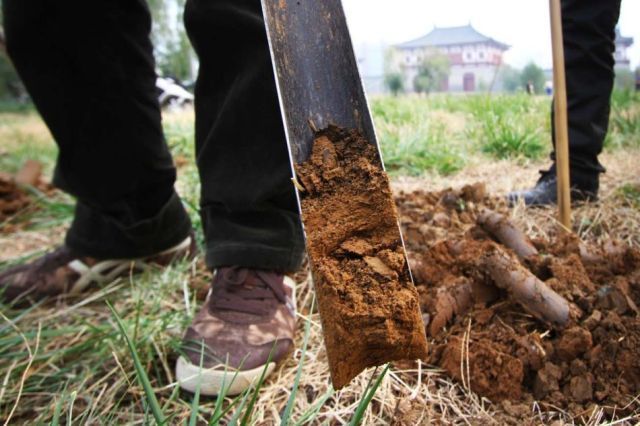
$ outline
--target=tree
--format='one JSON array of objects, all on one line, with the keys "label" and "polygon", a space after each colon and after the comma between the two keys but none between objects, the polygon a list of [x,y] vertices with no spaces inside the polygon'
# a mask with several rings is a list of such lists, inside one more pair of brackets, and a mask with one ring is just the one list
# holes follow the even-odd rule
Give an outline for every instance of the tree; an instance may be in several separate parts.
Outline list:
[{"label": "tree", "polygon": [[384,86],[391,92],[394,97],[405,90],[405,81],[400,62],[398,52],[393,48],[387,48],[384,54]]},{"label": "tree", "polygon": [[24,101],[27,97],[25,89],[12,64],[7,55],[3,51],[0,55],[0,99],[11,99]]},{"label": "tree", "polygon": [[158,66],[163,75],[173,77],[183,81],[191,79],[193,76],[192,63],[193,54],[191,46],[186,33],[183,32],[178,35],[178,39],[169,44],[166,49],[166,53],[162,57],[158,59]]},{"label": "tree", "polygon": [[414,79],[413,83],[415,91],[419,93],[428,93],[439,90],[449,76],[450,69],[450,65],[448,57],[438,52],[429,52],[418,68],[418,73]]},{"label": "tree", "polygon": [[631,70],[627,69],[620,68],[615,70],[615,88],[621,90],[633,90],[635,86],[635,78],[636,78],[634,74]]},{"label": "tree", "polygon": [[522,88],[521,81],[521,74],[519,70],[508,65],[503,65],[498,78],[502,82],[502,86],[506,92],[516,92]]},{"label": "tree", "polygon": [[149,7],[153,18],[152,38],[157,65],[162,74],[184,80],[193,78],[192,61],[195,56],[190,44],[184,28],[182,16],[186,0],[148,0]]},{"label": "tree", "polygon": [[384,83],[388,90],[395,96],[404,91],[404,80],[403,75],[399,72],[392,72],[385,74]]},{"label": "tree", "polygon": [[530,81],[533,84],[535,93],[543,93],[546,78],[542,69],[534,63],[530,62],[529,64],[525,66],[521,73],[520,81],[521,87],[525,88]]}]

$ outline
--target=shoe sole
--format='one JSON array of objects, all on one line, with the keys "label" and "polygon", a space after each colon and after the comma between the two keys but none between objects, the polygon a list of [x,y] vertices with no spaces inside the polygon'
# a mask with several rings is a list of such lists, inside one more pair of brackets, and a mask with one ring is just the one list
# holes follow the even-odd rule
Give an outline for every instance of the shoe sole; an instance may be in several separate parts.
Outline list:
[{"label": "shoe sole", "polygon": [[232,396],[240,394],[257,382],[260,376],[265,372],[265,377],[269,376],[275,369],[277,363],[273,362],[250,370],[234,370],[228,369],[226,372],[218,368],[202,369],[188,361],[184,357],[180,356],[176,364],[176,376],[180,387],[188,392],[195,393],[199,385],[200,394],[208,396],[217,396],[221,394],[224,386],[225,395]]},{"label": "shoe sole", "polygon": [[[213,396],[217,396],[223,393],[223,382],[224,384],[224,394],[228,396],[235,396],[240,394],[249,388],[258,381],[259,377],[265,372],[264,377],[268,377],[276,369],[276,361],[262,365],[250,370],[240,370],[227,368],[226,373],[224,370],[224,365],[206,369],[192,363],[182,356],[177,359],[175,371],[178,384],[182,389],[195,394],[199,386],[200,395]],[[293,312],[297,313],[296,298],[296,286],[294,281],[285,275],[284,284],[292,289],[292,294]],[[290,352],[283,357],[281,361],[286,360],[291,354]]]},{"label": "shoe sole", "polygon": [[129,270],[137,272],[142,272],[150,268],[154,258],[176,254],[184,252],[186,256],[192,244],[192,236],[190,236],[177,245],[161,252],[148,257],[136,259],[122,260],[109,260],[101,261],[90,267],[78,259],[69,263],[68,266],[81,276],[72,286],[69,294],[76,295],[83,292],[94,283],[100,285],[108,283],[125,274]]}]

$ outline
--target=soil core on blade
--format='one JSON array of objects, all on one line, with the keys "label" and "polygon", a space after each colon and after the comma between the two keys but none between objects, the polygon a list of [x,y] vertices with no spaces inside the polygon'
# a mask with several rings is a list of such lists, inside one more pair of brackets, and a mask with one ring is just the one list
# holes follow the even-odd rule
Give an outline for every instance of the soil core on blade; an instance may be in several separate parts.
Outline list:
[{"label": "soil core on blade", "polygon": [[416,290],[411,280],[398,225],[398,218],[387,175],[383,170],[376,149],[356,131],[330,127],[317,134],[311,156],[307,162],[296,166],[296,173],[304,191],[301,195],[301,207],[325,340],[333,384],[339,390],[366,368],[397,360],[425,359],[427,352],[426,339]]}]

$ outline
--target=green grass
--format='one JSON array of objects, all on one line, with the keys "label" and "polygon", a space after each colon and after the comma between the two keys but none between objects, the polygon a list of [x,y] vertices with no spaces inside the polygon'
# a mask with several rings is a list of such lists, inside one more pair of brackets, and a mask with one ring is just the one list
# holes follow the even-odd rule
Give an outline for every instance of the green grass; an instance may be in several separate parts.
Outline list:
[{"label": "green grass", "polygon": [[499,115],[490,111],[479,116],[481,122],[477,133],[481,146],[481,150],[495,158],[500,159],[519,158],[523,157],[527,159],[540,159],[544,153],[548,151],[547,145],[543,142],[544,139],[543,134],[539,128],[529,121],[523,121],[514,114]]},{"label": "green grass", "polygon": [[[389,97],[373,98],[371,105],[384,160],[388,170],[395,175],[417,175],[434,172],[445,175],[460,171],[473,157],[481,162],[493,159],[512,159],[518,161],[539,160],[546,157],[551,149],[550,98],[543,96],[532,97],[524,94],[488,96],[484,95],[460,96],[434,95],[427,97]],[[606,142],[607,149],[640,148],[640,94],[635,92],[613,91],[609,131]]]},{"label": "green grass", "polygon": [[540,158],[549,151],[550,131],[547,118],[548,112],[547,100],[521,94],[510,96],[496,96],[492,97],[480,96],[472,98],[467,106],[474,122],[469,128],[469,135],[478,145],[481,151],[497,159],[528,159],[535,160]]},{"label": "green grass", "polygon": [[[76,299],[24,309],[0,304],[0,417],[3,423],[12,411],[12,424],[133,424],[149,424],[166,420],[166,424],[228,424],[232,419],[249,424],[272,414],[271,407],[276,407],[279,420],[288,425],[337,422],[332,413],[351,406],[350,413],[341,412],[341,421],[356,423],[381,411],[378,387],[390,379],[390,375],[379,375],[355,393],[335,392],[328,384],[327,376],[310,384],[308,376],[327,366],[319,354],[319,319],[310,302],[300,308],[305,317],[297,358],[289,363],[291,381],[273,390],[270,379],[239,397],[214,399],[187,394],[176,388],[173,367],[180,350],[181,336],[199,305],[189,284],[205,284],[209,278],[191,264],[183,261],[168,268],[118,281],[90,295],[88,300]],[[521,96],[433,96],[426,97],[374,98],[372,110],[387,168],[393,175],[454,174],[473,161],[489,162],[496,158],[509,158],[517,161],[541,158],[549,149],[549,98]],[[57,152],[48,133],[33,131],[34,112],[0,114],[0,170],[11,173],[19,169],[25,160],[33,157],[45,163],[45,175],[50,176]],[[166,138],[172,151],[180,162],[178,187],[202,241],[198,204],[200,186],[193,156],[193,127],[190,116],[165,121]],[[60,193],[43,194],[33,191],[36,207],[12,219],[11,224],[28,230],[46,233],[66,227],[73,215],[73,199]],[[640,101],[635,93],[615,93],[607,150],[640,147],[638,116]],[[635,184],[621,185],[617,193],[633,208],[640,206],[640,192]],[[33,258],[38,252],[18,256],[0,265],[0,269]]]},{"label": "green grass", "polygon": [[464,157],[460,150],[455,147],[448,145],[442,126],[425,120],[414,128],[406,127],[402,129],[389,131],[389,127],[382,125],[378,127],[381,133],[381,143],[382,153],[386,168],[394,175],[407,174],[416,176],[430,170],[446,175],[460,170],[464,165]]},{"label": "green grass", "polygon": [[434,172],[445,176],[459,171],[474,157],[481,161],[483,156],[500,159],[538,160],[550,151],[549,99],[518,94],[506,96],[456,96],[434,95],[429,97],[379,98],[372,101],[372,109],[386,166],[392,174],[420,175],[426,172]]},{"label": "green grass", "polygon": [[[23,310],[0,303],[0,311],[4,317],[0,321],[0,419],[5,420],[10,416],[13,423],[48,424],[231,424],[253,424],[259,402],[264,382],[236,398],[208,398],[179,391],[173,376],[174,364],[180,349],[182,335],[199,305],[187,283],[206,279],[189,263],[182,262],[165,269],[117,281],[91,295],[88,300],[72,299],[59,305],[46,304]],[[164,123],[167,141],[175,157],[185,159],[180,168],[178,186],[199,232],[198,198],[200,188],[193,158],[193,125],[179,120]],[[9,145],[10,152],[0,156],[4,169],[14,173],[26,159],[35,158],[46,164],[46,174],[50,175],[57,151],[46,134],[35,135],[19,127],[23,116],[0,116],[0,130],[16,136],[18,143]],[[69,224],[73,214],[73,199],[59,192],[46,194],[30,189],[35,201],[34,208],[12,219],[12,224],[34,231],[42,232]],[[329,388],[305,410],[296,409],[297,401],[294,391],[281,420],[289,424],[305,424],[316,418],[335,392]],[[0,263],[0,269],[29,260],[40,252]],[[304,350],[298,362],[299,379],[294,384],[298,390],[303,365],[310,358]],[[359,406],[361,413],[371,401],[364,394]],[[306,321],[306,329],[310,330],[311,321]],[[307,345],[308,331],[303,344]]]},{"label": "green grass", "polygon": [[634,208],[640,209],[640,183],[628,183],[619,187],[616,191],[617,195],[623,199],[625,203]]},{"label": "green grass", "polygon": [[609,130],[605,143],[605,147],[614,149],[617,148],[636,148],[640,147],[640,93],[629,91],[615,91],[612,97]]},{"label": "green grass", "polygon": [[[43,174],[48,182],[53,172],[57,150],[49,134],[38,118],[32,110],[28,110],[23,114],[0,114],[0,159],[0,171],[4,173],[13,174],[20,170],[27,160],[38,160],[43,166]],[[34,201],[30,207],[9,218],[4,221],[0,221],[0,231],[7,225],[26,225],[29,230],[44,230],[66,225],[70,222],[74,209],[74,202],[71,196],[58,192],[44,193],[38,189],[29,187],[25,189]]]},{"label": "green grass", "polygon": [[19,102],[15,100],[9,99],[0,99],[0,114],[7,113],[29,113],[34,112],[35,108],[33,104],[29,102]]},{"label": "green grass", "polygon": [[199,212],[199,203],[201,187],[200,181],[195,161],[195,149],[194,144],[195,136],[195,132],[192,121],[182,118],[175,120],[166,120],[164,123],[164,130],[165,138],[174,158],[175,162],[179,165],[179,178],[177,184],[178,191],[184,204],[189,212],[196,236],[199,241],[203,241],[204,237],[202,232],[201,219]]},{"label": "green grass", "polygon": [[35,135],[29,132],[22,131],[22,129],[14,127],[14,123],[20,120],[22,116],[18,116],[14,114],[7,116],[0,115],[0,135],[2,142],[0,142],[0,171],[7,173],[15,173],[21,168],[25,161],[31,159],[41,161],[45,167],[45,172],[50,174],[53,168],[54,160],[57,155],[57,150],[48,134],[44,135]]},{"label": "green grass", "polygon": [[386,168],[392,175],[419,175],[427,171],[433,171],[445,175],[453,173],[461,169],[465,163],[464,133],[451,130],[441,121],[431,116],[431,99],[409,98],[377,98],[372,103],[372,111]]}]

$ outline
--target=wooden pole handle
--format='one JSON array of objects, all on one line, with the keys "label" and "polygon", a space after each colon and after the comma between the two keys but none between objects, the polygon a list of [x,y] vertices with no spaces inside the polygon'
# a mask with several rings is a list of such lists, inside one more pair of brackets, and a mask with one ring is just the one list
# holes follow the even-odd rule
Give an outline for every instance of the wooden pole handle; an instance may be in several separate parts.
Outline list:
[{"label": "wooden pole handle", "polygon": [[552,39],[553,61],[554,93],[555,150],[557,175],[557,186],[559,214],[559,221],[566,230],[571,231],[571,200],[570,187],[568,129],[567,98],[562,23],[562,13],[560,0],[550,0],[550,12]]}]

